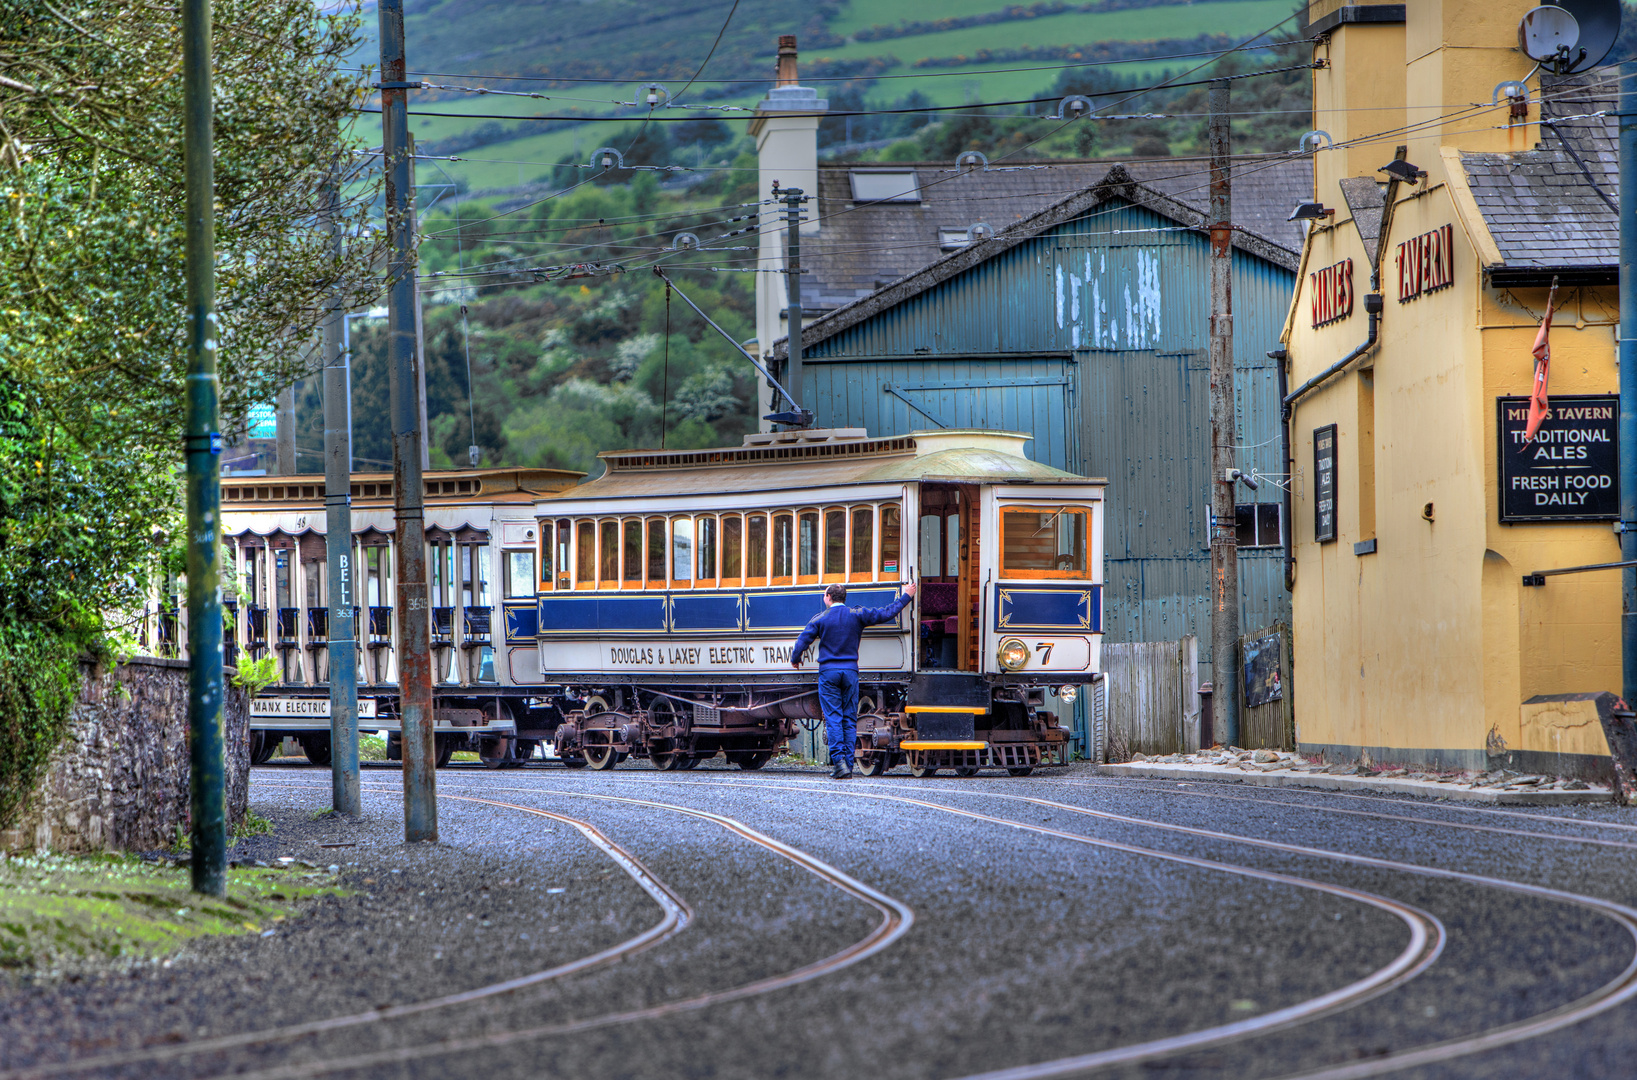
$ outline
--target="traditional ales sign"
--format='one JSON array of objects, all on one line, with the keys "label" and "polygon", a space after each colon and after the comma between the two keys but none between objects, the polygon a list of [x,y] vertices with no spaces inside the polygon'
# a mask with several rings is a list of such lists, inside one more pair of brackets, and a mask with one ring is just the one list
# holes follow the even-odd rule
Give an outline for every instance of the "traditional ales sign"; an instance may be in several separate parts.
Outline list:
[{"label": "traditional ales sign", "polygon": [[1336,502],[1336,447],[1337,425],[1332,424],[1314,430],[1314,470],[1316,490],[1315,507],[1315,540],[1320,543],[1333,542],[1337,537]]},{"label": "traditional ales sign", "polygon": [[1314,328],[1349,317],[1353,310],[1353,260],[1345,259],[1337,263],[1310,274],[1310,288],[1312,311],[1312,324]]},{"label": "traditional ales sign", "polygon": [[1617,395],[1552,396],[1546,417],[1533,441],[1525,441],[1529,397],[1498,397],[1500,520],[1506,522],[1616,520],[1619,513]]},{"label": "traditional ales sign", "polygon": [[1453,283],[1454,250],[1452,225],[1447,225],[1401,242],[1397,247],[1398,299],[1403,302],[1415,299],[1427,292],[1447,287]]}]

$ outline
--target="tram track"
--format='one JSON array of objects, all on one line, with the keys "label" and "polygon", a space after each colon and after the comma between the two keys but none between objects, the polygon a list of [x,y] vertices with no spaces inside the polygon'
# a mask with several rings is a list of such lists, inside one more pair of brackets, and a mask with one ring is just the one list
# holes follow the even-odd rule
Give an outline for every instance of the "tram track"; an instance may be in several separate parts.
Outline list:
[{"label": "tram track", "polygon": [[[1600,898],[1511,880],[1156,821],[1027,796],[946,788],[940,794],[1015,801],[1134,826],[1152,828],[1218,841],[1507,891],[1585,908],[1617,923],[1633,940],[1633,958],[1616,977],[1590,993],[1545,1013],[1486,1031],[1364,1061],[1293,1074],[1279,1080],[1354,1080],[1447,1061],[1510,1045],[1582,1023],[1637,996],[1637,909]],[[1258,1028],[1243,1028],[1278,1013],[1190,1034],[1199,1042],[1180,1042],[1192,1036],[1181,1036],[1034,1064],[974,1074],[959,1080],[1043,1080],[1234,1042],[1334,1013],[1408,981],[1408,977],[1352,1002]],[[809,785],[748,784],[742,781],[652,780],[677,786],[768,787],[846,798],[891,801],[1107,847],[1148,850],[1058,830],[901,795]],[[1181,862],[1194,857],[1162,853]],[[1430,958],[1415,974],[1430,966]],[[890,786],[876,782],[870,788]]]}]

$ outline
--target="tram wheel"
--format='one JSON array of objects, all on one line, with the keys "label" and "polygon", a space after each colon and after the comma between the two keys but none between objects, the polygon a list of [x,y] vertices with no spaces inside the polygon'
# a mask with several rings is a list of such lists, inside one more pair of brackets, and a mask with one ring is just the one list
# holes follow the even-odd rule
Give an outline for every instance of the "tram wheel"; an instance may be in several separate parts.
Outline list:
[{"label": "tram wheel", "polygon": [[537,748],[539,744],[537,740],[520,740],[515,740],[513,751],[514,763],[520,766],[533,759]]},{"label": "tram wheel", "polygon": [[885,774],[891,767],[889,755],[873,752],[869,752],[858,757],[859,770],[862,775],[871,777]]},{"label": "tram wheel", "polygon": [[741,770],[752,771],[761,769],[771,761],[774,755],[772,751],[755,751],[740,753],[731,759]]},{"label": "tram wheel", "polygon": [[566,768],[575,769],[586,768],[589,763],[587,757],[577,753],[575,754],[567,754],[559,756],[561,762]]},{"label": "tram wheel", "polygon": [[617,762],[618,756],[612,746],[587,745],[584,750],[585,761],[593,770],[604,771],[612,769]]},{"label": "tram wheel", "polygon": [[434,762],[435,768],[443,768],[449,764],[455,751],[455,739],[452,735],[434,734]]},{"label": "tram wheel", "polygon": [[694,754],[688,756],[687,760],[680,768],[688,770],[696,769],[707,757],[707,755]]},{"label": "tram wheel", "polygon": [[954,769],[956,776],[961,777],[970,777],[976,775],[980,769],[974,766],[965,766]]},{"label": "tram wheel", "polygon": [[650,753],[650,760],[654,767],[663,771],[677,771],[687,767],[687,761],[692,756],[684,750],[672,750],[670,751],[655,751]]},{"label": "tram wheel", "polygon": [[282,740],[278,737],[264,732],[253,732],[251,743],[251,760],[253,765],[265,765],[275,754]]},{"label": "tram wheel", "polygon": [[1010,776],[1017,777],[1024,777],[1030,775],[1033,771],[1033,766],[1026,766],[1024,767],[1010,767],[1006,770]]},{"label": "tram wheel", "polygon": [[321,767],[327,767],[331,764],[332,754],[329,734],[313,734],[302,736],[299,741],[305,756],[311,764]]},{"label": "tram wheel", "polygon": [[935,766],[919,765],[912,764],[910,768],[912,776],[916,778],[924,778],[936,776],[939,768]]},{"label": "tram wheel", "polygon": [[512,737],[508,736],[500,736],[494,738],[484,739],[479,742],[479,757],[482,764],[489,769],[499,769],[507,762],[511,755]]}]

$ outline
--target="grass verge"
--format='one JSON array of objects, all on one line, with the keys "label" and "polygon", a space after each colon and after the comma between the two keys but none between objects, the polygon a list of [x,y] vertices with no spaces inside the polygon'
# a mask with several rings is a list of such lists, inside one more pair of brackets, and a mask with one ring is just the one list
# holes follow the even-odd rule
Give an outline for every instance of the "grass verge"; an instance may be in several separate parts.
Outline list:
[{"label": "grass verge", "polygon": [[116,854],[68,857],[43,854],[0,856],[0,970],[23,975],[55,974],[64,969],[99,966],[109,961],[142,961],[171,952],[191,939],[224,934],[257,934],[300,915],[301,902],[315,897],[348,895],[329,873],[305,869],[233,868],[228,871],[228,897],[218,899],[191,892],[189,868]]}]

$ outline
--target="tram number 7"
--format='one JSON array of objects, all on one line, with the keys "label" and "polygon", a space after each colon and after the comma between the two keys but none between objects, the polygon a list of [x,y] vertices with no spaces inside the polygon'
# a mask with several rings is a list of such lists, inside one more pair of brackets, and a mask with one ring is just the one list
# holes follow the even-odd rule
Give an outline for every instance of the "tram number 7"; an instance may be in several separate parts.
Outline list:
[{"label": "tram number 7", "polygon": [[1054,642],[1040,642],[1035,645],[1036,650],[1040,655],[1040,662],[1043,664],[1049,664],[1052,651],[1054,646]]}]

